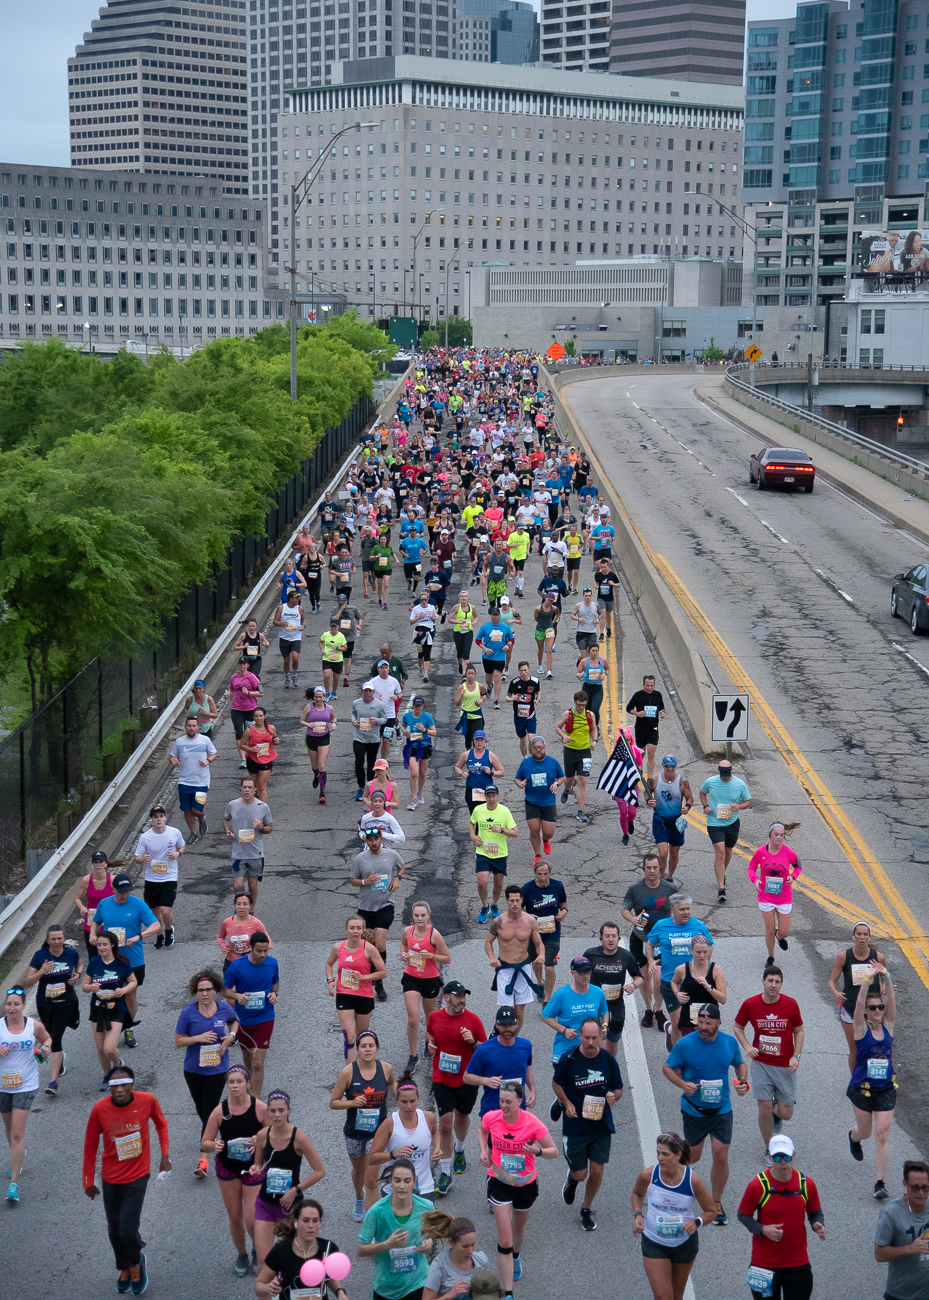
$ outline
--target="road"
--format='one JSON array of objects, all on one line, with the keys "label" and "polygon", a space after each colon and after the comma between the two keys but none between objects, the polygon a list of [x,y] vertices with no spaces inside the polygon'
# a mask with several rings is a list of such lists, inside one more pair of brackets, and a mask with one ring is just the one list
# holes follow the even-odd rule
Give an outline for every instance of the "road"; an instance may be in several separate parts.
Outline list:
[{"label": "road", "polygon": [[[282,973],[282,997],[265,1079],[293,1094],[295,1120],[310,1133],[328,1168],[317,1192],[326,1208],[326,1232],[352,1254],[351,1193],[339,1119],[326,1105],[342,1045],[323,979],[324,957],[355,905],[348,879],[357,812],[347,724],[336,733],[326,807],[318,806],[296,721],[301,701],[282,689],[274,652],[265,657],[266,704],[283,740],[269,788],[276,828],[267,843],[268,868],[256,910],[273,938]],[[721,470],[748,440],[725,427],[686,435],[700,438],[699,457],[691,457],[606,382],[573,388],[570,400],[583,415],[607,471],[651,541],[670,557],[724,631],[816,762],[857,817],[865,779],[837,742],[829,709],[805,722],[806,700],[790,694],[794,679],[769,658],[775,642],[800,665],[797,618],[750,560],[767,554],[762,528],[696,461],[716,459]],[[218,727],[211,832],[184,857],[174,948],[149,954],[138,1049],[126,1056],[169,1115],[175,1172],[151,1188],[144,1218],[154,1295],[197,1295],[210,1300],[251,1295],[251,1283],[232,1277],[233,1255],[215,1179],[194,1180],[198,1130],[171,1035],[190,974],[219,957],[212,937],[231,908],[227,849],[217,820],[239,777],[230,724]],[[803,1169],[821,1185],[831,1237],[811,1249],[820,1295],[877,1292],[884,1280],[868,1245],[875,1215],[872,1167],[852,1164],[844,1137],[851,1121],[843,1081],[844,1044],[823,974],[845,939],[846,923],[803,896],[795,910],[795,938],[785,959],[788,991],[800,999],[807,1025],[800,1105],[791,1127]],[[680,1128],[678,1094],[662,1079],[663,1036],[631,1025],[620,1062],[628,1088],[617,1108],[613,1157],[597,1207],[600,1231],[588,1237],[561,1200],[562,1162],[544,1166],[525,1256],[523,1293],[559,1300],[569,1270],[597,1290],[646,1296],[638,1248],[630,1238],[629,1191],[661,1125]],[[57,1100],[39,1096],[30,1119],[22,1205],[9,1212],[19,1248],[6,1265],[12,1291],[34,1295],[40,1268],[43,1288],[87,1300],[113,1285],[102,1208],[79,1195],[82,1130],[99,1078],[86,1023],[68,1040],[69,1068]],[[453,972],[473,990],[472,1004],[488,1025],[494,1016],[461,789],[450,769],[460,751],[452,703],[457,676],[450,636],[437,643],[431,683],[423,691],[440,733],[424,809],[399,811],[410,868],[397,900],[406,916],[413,898],[425,897],[453,950]],[[602,920],[614,915],[650,836],[642,824],[628,849],[619,845],[617,813],[604,794],[591,794],[587,827],[575,822],[573,804],[560,809],[552,873],[565,881],[569,902],[559,983],[567,978],[567,959],[591,943]],[[752,890],[737,873],[726,909],[717,907],[707,838],[691,829],[678,875],[715,936],[731,992],[723,1027],[743,998],[758,991],[764,952]],[[779,758],[755,740],[744,770],[757,798],[743,825],[749,849],[762,840],[772,811],[805,822],[794,841],[808,869],[850,900],[865,893]],[[693,1279],[696,1297],[743,1294],[750,1240],[733,1215],[740,1192],[763,1163],[752,1098],[737,1101],[727,1229],[706,1229]],[[654,661],[627,594],[619,603],[621,634],[610,646],[613,689],[603,716],[614,735],[624,700]],[[510,879],[529,880],[531,855],[512,775],[520,758],[507,707],[487,713],[490,744],[506,766],[502,793],[522,828],[511,857]],[[914,1102],[921,1049],[901,1033],[904,1092],[892,1139],[892,1171],[926,1144]],[[389,1002],[374,1013],[384,1058],[402,1066],[406,1056],[405,1019],[398,989],[398,921],[390,945]],[[413,668],[402,579],[387,614],[371,616],[359,639],[358,665],[369,664],[385,634]],[[476,1140],[471,1137],[468,1174],[455,1180],[446,1208],[476,1220],[479,1247],[494,1255],[494,1236],[483,1204]],[[574,687],[571,638],[562,634],[553,683],[546,683],[539,710],[548,738]],[[818,489],[811,502],[763,501],[788,543],[776,554],[781,576],[800,539],[798,506],[834,509],[828,494]],[[695,785],[713,769],[691,747],[673,707],[661,735]],[[670,428],[710,422],[687,393],[662,381],[660,420]],[[535,1045],[541,1116],[547,1116],[549,1033],[530,1007],[525,1030]],[[861,746],[884,770],[895,748],[878,707]],[[922,986],[891,944],[910,1025]],[[877,836],[872,822],[861,823],[897,879],[899,841]],[[770,640],[753,636],[738,613],[763,585],[765,614],[751,620]],[[346,1288],[353,1300],[370,1294],[372,1266],[358,1261]],[[860,602],[867,588],[834,564],[825,571]],[[518,629],[515,657],[535,658],[531,627]],[[355,690],[340,691],[337,712],[344,725]],[[314,682],[309,634],[301,685]],[[911,862],[908,895],[915,908],[921,900]],[[163,794],[175,825],[176,794],[170,781]],[[724,513],[733,523],[714,532],[712,516]],[[851,647],[855,623],[836,622]],[[528,590],[540,578],[539,561],[531,560]],[[518,605],[530,626],[532,600]],[[724,577],[734,595],[712,590]],[[880,619],[875,576],[873,620]],[[307,619],[317,636],[325,621]]]}]

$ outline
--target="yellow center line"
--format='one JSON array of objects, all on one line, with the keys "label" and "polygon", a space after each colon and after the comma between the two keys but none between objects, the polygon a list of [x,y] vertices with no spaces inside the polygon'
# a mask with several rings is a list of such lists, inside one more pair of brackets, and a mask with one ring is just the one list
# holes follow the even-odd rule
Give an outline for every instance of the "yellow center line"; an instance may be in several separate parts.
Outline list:
[{"label": "yellow center line", "polygon": [[755,713],[765,733],[832,834],[861,882],[889,934],[898,935],[897,942],[925,986],[929,989],[929,937],[874,852],[779,719],[749,675],[666,558],[649,545],[633,520],[574,416],[565,393],[561,392],[560,397],[604,485],[609,484],[619,511],[686,614],[737,690],[750,693]]}]

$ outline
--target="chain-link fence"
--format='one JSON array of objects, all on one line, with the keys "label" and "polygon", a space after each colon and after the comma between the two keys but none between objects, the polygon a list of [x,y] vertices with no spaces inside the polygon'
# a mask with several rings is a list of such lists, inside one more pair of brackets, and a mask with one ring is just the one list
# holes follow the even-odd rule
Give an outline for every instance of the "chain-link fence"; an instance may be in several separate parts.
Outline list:
[{"label": "chain-link fence", "polygon": [[337,428],[331,426],[299,471],[281,487],[276,502],[266,515],[265,536],[236,537],[223,565],[214,563],[209,580],[189,589],[154,647],[140,647],[132,660],[111,662],[94,660],[0,744],[0,893],[14,894],[27,882],[27,851],[61,843],[117,772],[123,754],[130,753],[207,648],[207,640],[218,633],[231,600],[245,593],[245,586],[327,482],[350,447],[360,437],[375,407],[363,396]]}]

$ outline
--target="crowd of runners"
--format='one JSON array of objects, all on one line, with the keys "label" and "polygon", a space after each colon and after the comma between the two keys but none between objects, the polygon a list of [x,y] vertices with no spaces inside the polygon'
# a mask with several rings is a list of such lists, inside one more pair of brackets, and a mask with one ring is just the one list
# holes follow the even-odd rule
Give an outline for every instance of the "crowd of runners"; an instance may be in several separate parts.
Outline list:
[{"label": "crowd of runners", "polygon": [[[227,1215],[238,1277],[253,1276],[258,1297],[345,1299],[350,1255],[374,1260],[373,1300],[513,1297],[523,1269],[526,1233],[541,1177],[562,1179],[561,1197],[586,1233],[597,1229],[595,1202],[610,1160],[615,1108],[624,1103],[620,1050],[627,1012],[641,994],[641,1028],[663,1034],[667,1083],[680,1090],[680,1119],[631,1186],[631,1224],[654,1300],[682,1300],[703,1231],[730,1223],[725,1198],[733,1133],[732,1093],[757,1107],[759,1173],[740,1193],[748,1287],[754,1297],[807,1300],[813,1289],[807,1230],[826,1235],[816,1182],[802,1172],[787,1128],[798,1103],[805,1033],[800,1002],[785,990],[793,892],[803,864],[786,841],[795,825],[773,822],[749,861],[741,888],[754,888],[760,915],[758,992],[732,1010],[714,939],[676,875],[687,834],[709,836],[719,904],[734,886],[732,858],[753,793],[727,759],[696,783],[659,751],[667,705],[654,674],[625,703],[620,727],[603,703],[612,696],[610,644],[623,594],[610,511],[583,450],[564,443],[535,357],[470,349],[424,353],[407,380],[394,417],[370,431],[336,497],[327,492],[313,524],[295,536],[272,621],[243,625],[237,663],[220,705],[198,681],[173,748],[180,823],[153,805],[144,829],[124,862],[95,851],[74,899],[84,933],[84,952],[53,925],[37,949],[21,986],[9,987],[0,1021],[0,1108],[10,1146],[8,1203],[19,1202],[28,1115],[49,1064],[45,1094],[75,1103],[89,1080],[64,1083],[66,1035],[80,1029],[83,1009],[100,1066],[99,1098],[86,1119],[83,1191],[102,1196],[120,1293],[143,1294],[149,1274],[141,1235],[143,1201],[152,1174],[151,1127],[159,1145],[158,1174],[171,1171],[168,1123],[154,1095],[133,1086],[146,954],[175,944],[175,903],[184,854],[212,831],[226,837],[232,867],[228,915],[216,927],[222,961],[191,974],[174,1044],[201,1129],[190,1174],[216,1180]],[[328,1106],[342,1114],[356,1244],[344,1253],[322,1233],[325,1168],[311,1135],[291,1123],[291,1096],[264,1086],[280,995],[287,997],[268,927],[260,921],[267,838],[273,833],[274,763],[284,744],[269,716],[266,690],[278,686],[303,693],[300,723],[312,769],[312,803],[336,799],[359,842],[346,863],[357,909],[333,944],[321,975],[342,1031],[343,1061]],[[889,1265],[887,1300],[929,1297],[929,1164],[908,1160],[901,1190],[887,1172],[897,1084],[892,1051],[896,1012],[893,977],[869,930],[859,922],[828,980],[848,1045],[849,1159],[873,1145],[874,1197],[881,1202],[875,1258]],[[452,954],[433,922],[426,882],[399,926],[393,901],[406,871],[404,820],[425,804],[437,737],[459,754],[453,766],[472,849],[495,1021],[486,1024],[468,1005],[470,990],[446,971]],[[557,980],[573,880],[559,867],[558,818],[567,804],[581,834],[601,769],[622,778],[603,782],[617,807],[616,849],[631,845],[642,874],[601,925],[598,944],[569,952]],[[232,716],[214,740],[234,749],[242,778],[219,818],[210,810],[214,733],[224,709]],[[445,642],[457,683],[451,719],[428,709],[434,647]],[[382,1058],[377,1027],[393,1016],[406,1030],[408,1057],[402,1068]],[[404,646],[367,634],[372,609],[398,611],[410,637]],[[527,1008],[538,1002],[540,1033],[550,1033],[552,1077],[523,1033]],[[554,734],[541,735],[538,710],[543,693],[556,700]],[[350,732],[352,760],[329,769],[339,727]],[[496,753],[510,728],[521,752],[514,772]],[[437,1209],[452,1190],[473,1219]],[[480,1184],[494,1221],[477,1229]],[[504,777],[523,802],[511,809],[504,800]],[[566,1170],[548,1176],[539,1162],[565,1160]],[[476,1162],[481,1178],[455,1183]],[[400,967],[386,944],[400,938]]]}]

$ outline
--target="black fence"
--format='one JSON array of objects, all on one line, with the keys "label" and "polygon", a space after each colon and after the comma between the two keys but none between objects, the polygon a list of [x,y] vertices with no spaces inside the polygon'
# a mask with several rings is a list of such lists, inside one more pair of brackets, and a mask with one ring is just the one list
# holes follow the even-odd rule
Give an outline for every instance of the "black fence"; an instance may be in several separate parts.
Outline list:
[{"label": "black fence", "polygon": [[350,447],[359,440],[375,408],[367,397],[361,398],[338,427],[330,427],[302,468],[280,488],[276,502],[266,517],[264,536],[236,537],[223,564],[214,563],[209,579],[188,591],[155,646],[140,647],[132,660],[109,662],[94,660],[0,744],[0,893],[15,894],[27,881],[27,851],[61,843],[98,797],[185,678],[229,617],[229,603],[245,594],[250,580],[265,567],[266,559],[323,488]]}]

